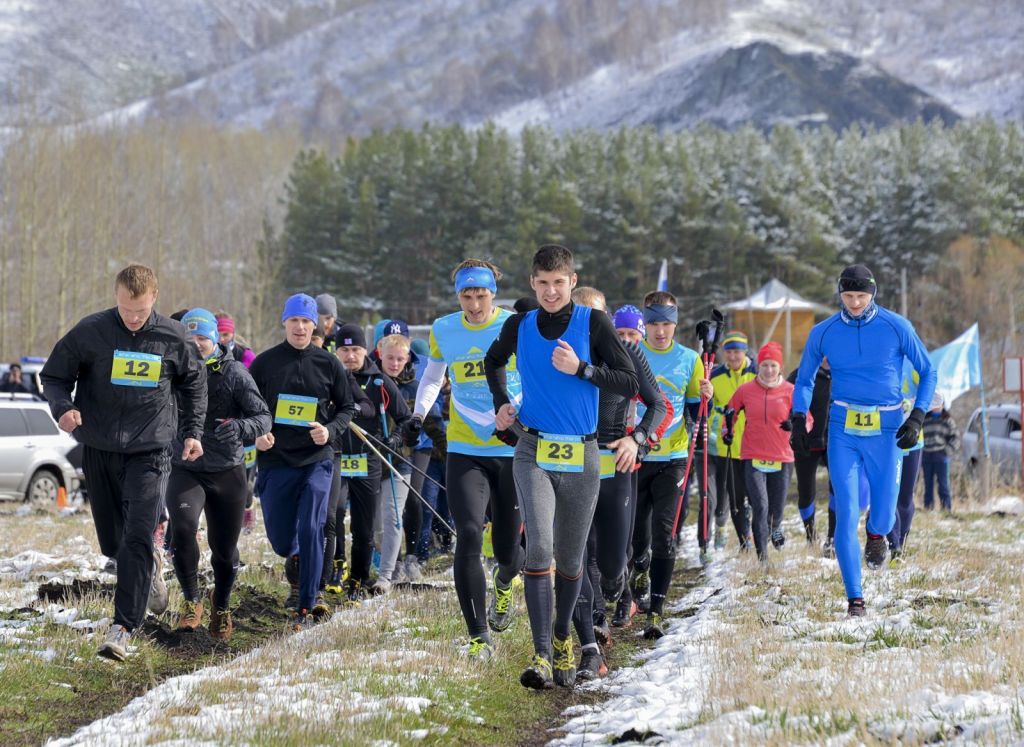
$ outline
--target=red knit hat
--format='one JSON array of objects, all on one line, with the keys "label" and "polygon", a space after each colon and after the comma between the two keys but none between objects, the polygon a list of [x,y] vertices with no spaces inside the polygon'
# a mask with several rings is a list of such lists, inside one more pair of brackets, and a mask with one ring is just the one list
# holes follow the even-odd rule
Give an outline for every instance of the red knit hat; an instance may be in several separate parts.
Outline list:
[{"label": "red knit hat", "polygon": [[221,317],[218,321],[217,326],[219,332],[235,332],[234,320],[230,317]]},{"label": "red knit hat", "polygon": [[776,361],[781,367],[783,364],[783,353],[781,345],[773,341],[765,344],[760,350],[757,357],[757,362],[759,366],[764,360],[771,360]]}]

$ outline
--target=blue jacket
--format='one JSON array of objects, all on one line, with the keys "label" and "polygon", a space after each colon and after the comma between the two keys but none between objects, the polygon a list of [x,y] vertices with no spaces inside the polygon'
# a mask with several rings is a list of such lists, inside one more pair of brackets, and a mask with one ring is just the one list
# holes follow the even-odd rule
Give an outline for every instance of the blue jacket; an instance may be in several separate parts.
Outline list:
[{"label": "blue jacket", "polygon": [[900,404],[902,400],[902,375],[905,356],[921,377],[914,406],[928,412],[937,382],[937,374],[923,344],[909,321],[890,310],[872,304],[860,317],[852,317],[843,310],[814,326],[807,341],[798,371],[793,400],[793,412],[805,414],[810,403],[815,375],[823,357],[828,357],[832,376],[832,400],[850,404],[882,406]]}]

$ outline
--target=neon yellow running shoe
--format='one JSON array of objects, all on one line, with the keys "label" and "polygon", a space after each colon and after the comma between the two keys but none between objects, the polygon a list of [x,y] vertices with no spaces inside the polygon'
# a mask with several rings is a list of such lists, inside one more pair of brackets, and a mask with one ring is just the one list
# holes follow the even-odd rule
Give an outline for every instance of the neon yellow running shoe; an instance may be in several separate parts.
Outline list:
[{"label": "neon yellow running shoe", "polygon": [[576,681],[576,670],[573,647],[573,641],[571,635],[562,640],[554,635],[552,639],[553,651],[553,677],[555,684],[564,687],[573,687]]},{"label": "neon yellow running shoe", "polygon": [[511,584],[504,588],[498,584],[498,565],[492,569],[492,580],[494,592],[487,610],[487,619],[489,627],[496,632],[501,632],[507,630],[513,621],[515,610],[513,590]]}]

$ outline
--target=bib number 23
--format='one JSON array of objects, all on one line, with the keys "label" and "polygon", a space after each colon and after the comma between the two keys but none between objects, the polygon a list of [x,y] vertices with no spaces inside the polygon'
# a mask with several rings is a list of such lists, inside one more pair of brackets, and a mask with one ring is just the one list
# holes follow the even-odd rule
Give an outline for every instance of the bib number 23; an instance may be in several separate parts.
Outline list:
[{"label": "bib number 23", "polygon": [[581,438],[577,436],[562,436],[547,434],[542,434],[538,441],[536,462],[541,468],[549,471],[566,472],[584,472],[584,444]]}]

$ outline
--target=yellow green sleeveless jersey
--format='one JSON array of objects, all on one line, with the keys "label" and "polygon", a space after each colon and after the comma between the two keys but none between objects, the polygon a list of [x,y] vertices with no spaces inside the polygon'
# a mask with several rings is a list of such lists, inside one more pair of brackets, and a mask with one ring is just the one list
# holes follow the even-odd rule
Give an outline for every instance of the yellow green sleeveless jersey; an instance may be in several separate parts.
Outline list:
[{"label": "yellow green sleeveless jersey", "polygon": [[[479,456],[512,457],[515,450],[493,437],[495,418],[492,396],[485,378],[484,358],[491,344],[498,336],[505,321],[513,313],[504,309],[496,308],[490,320],[480,325],[469,325],[461,311],[439,318],[433,323],[429,338],[429,354],[431,361],[446,363],[451,383],[450,420],[447,432],[449,452]],[[513,355],[506,368],[507,390],[512,401],[517,407],[521,399],[520,380]]]},{"label": "yellow green sleeveless jersey", "polygon": [[714,408],[709,429],[709,438],[715,445],[713,452],[719,456],[728,456],[739,459],[743,431],[745,426],[745,412],[740,412],[733,422],[733,442],[730,449],[720,439],[724,420],[724,413],[731,398],[739,386],[756,378],[757,372],[755,367],[748,357],[745,365],[735,372],[724,363],[715,366],[710,377],[714,390],[713,400]]},{"label": "yellow green sleeveless jersey", "polygon": [[[689,437],[685,421],[685,404],[700,402],[700,382],[704,377],[703,362],[696,352],[675,342],[666,350],[655,350],[645,339],[640,347],[646,356],[660,388],[673,407],[673,418],[663,437],[651,450],[643,461],[668,461],[687,457]],[[637,403],[637,417],[641,418],[646,409],[642,404]]]}]

